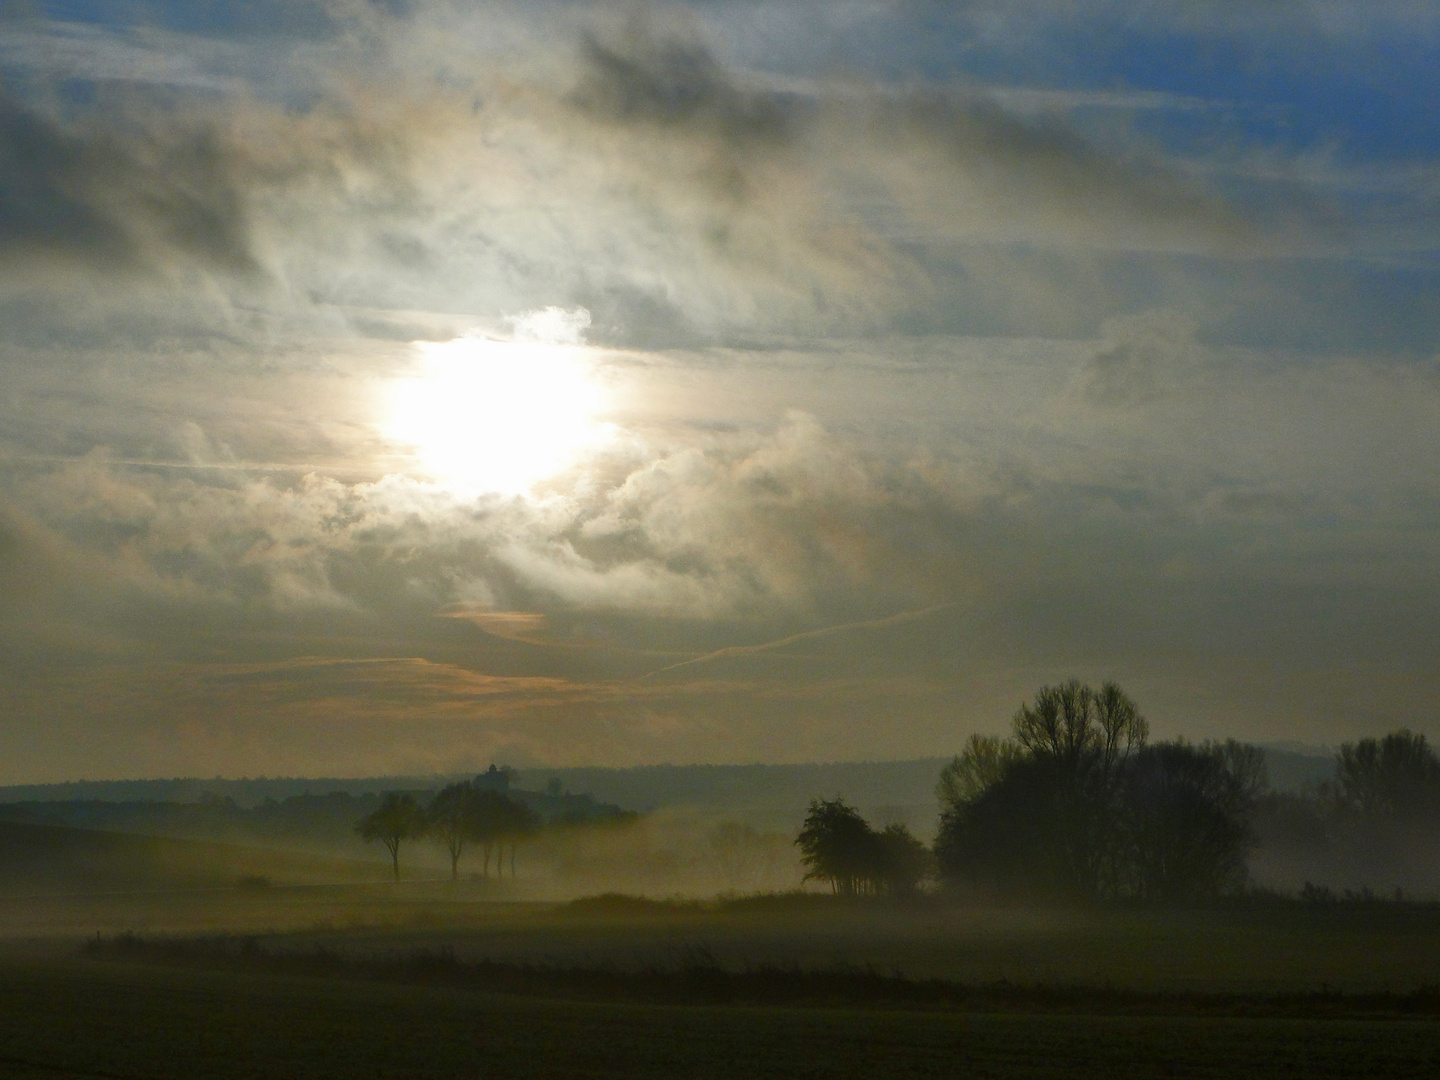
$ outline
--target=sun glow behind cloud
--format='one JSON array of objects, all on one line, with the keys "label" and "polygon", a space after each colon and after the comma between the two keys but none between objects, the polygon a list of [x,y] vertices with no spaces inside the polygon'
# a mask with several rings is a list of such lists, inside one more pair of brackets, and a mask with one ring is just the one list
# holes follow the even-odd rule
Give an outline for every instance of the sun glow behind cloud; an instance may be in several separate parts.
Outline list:
[{"label": "sun glow behind cloud", "polygon": [[417,342],[418,364],[414,374],[398,381],[388,390],[389,414],[383,429],[390,438],[412,446],[420,468],[436,480],[463,493],[523,494],[538,482],[570,466],[609,437],[611,428],[597,419],[605,404],[605,391],[596,377],[592,352],[580,344],[463,338],[441,343]]}]

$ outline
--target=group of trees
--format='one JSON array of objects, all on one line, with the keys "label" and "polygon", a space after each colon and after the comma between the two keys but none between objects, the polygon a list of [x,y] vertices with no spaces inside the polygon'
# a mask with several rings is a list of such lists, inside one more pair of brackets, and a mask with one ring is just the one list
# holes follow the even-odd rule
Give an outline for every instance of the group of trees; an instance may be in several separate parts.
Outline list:
[{"label": "group of trees", "polygon": [[[1369,865],[1389,872],[1415,853],[1416,837],[1432,838],[1440,823],[1440,759],[1423,736],[1403,730],[1343,746],[1335,758],[1335,778],[1300,796],[1269,793],[1263,751],[1237,742],[1150,742],[1148,724],[1132,700],[1113,682],[1096,689],[1074,679],[1042,689],[1014,715],[1009,738],[973,736],[942,772],[937,787],[943,813],[933,850],[897,823],[876,829],[841,798],[813,800],[797,840],[808,879],[825,882],[839,895],[903,895],[916,892],[932,875],[947,885],[1002,894],[1075,899],[1128,899],[1172,903],[1219,895],[1243,887],[1258,825],[1267,832],[1266,849],[1284,830],[1294,847],[1309,842],[1334,864],[1336,852],[1363,851]],[[517,846],[538,831],[541,817],[530,804],[509,794],[497,774],[443,788],[423,807],[412,794],[391,792],[355,828],[364,839],[384,842],[398,881],[401,843],[426,836],[446,850],[455,879],[461,857],[471,846],[483,849],[483,874],[489,878],[491,859],[503,877],[507,845],[513,877]]]},{"label": "group of trees", "polygon": [[540,818],[536,811],[525,803],[500,791],[468,781],[442,788],[423,808],[411,793],[387,792],[378,808],[356,824],[356,830],[365,841],[380,840],[390,854],[395,880],[399,881],[399,853],[402,842],[426,836],[442,846],[450,858],[452,879],[458,878],[458,864],[466,848],[474,845],[483,848],[483,874],[489,878],[492,853],[495,857],[496,874],[503,877],[506,848],[509,847],[511,877],[515,872],[515,852],[519,843],[532,836],[539,828]]},{"label": "group of trees", "polygon": [[1252,842],[1249,814],[1267,784],[1262,751],[1233,742],[1193,745],[1183,741],[1148,744],[1148,725],[1130,698],[1114,682],[1095,689],[1075,679],[1060,685],[1045,687],[1013,717],[1010,739],[975,737],[942,773],[939,789],[943,810],[935,851],[941,877],[949,882],[1005,892],[1088,898],[1130,897],[1167,902],[1217,894],[1244,883],[1246,854]]},{"label": "group of trees", "polygon": [[945,884],[1001,893],[1084,899],[1129,897],[1153,901],[1176,901],[1218,894],[1244,883],[1246,854],[1252,843],[1250,813],[1267,784],[1262,751],[1233,742],[1193,745],[1183,741],[1148,744],[1148,724],[1131,699],[1114,682],[1095,688],[1075,680],[1043,688],[1015,714],[1009,739],[975,736],[942,772],[938,788],[943,814],[933,853],[900,825],[876,831],[843,800],[815,800],[797,839],[809,879],[826,880],[837,894],[910,893],[933,870]]},{"label": "group of trees", "polygon": [[903,895],[915,893],[932,869],[932,853],[902,824],[891,824],[880,830],[873,829],[855,809],[837,799],[812,801],[803,827],[796,841],[807,869],[805,879],[827,881],[835,893],[841,895]]},{"label": "group of trees", "polygon": [[1423,736],[1401,728],[1380,739],[1368,738],[1342,746],[1337,757],[1337,773],[1335,783],[1322,792],[1322,796],[1361,815],[1393,821],[1430,824],[1440,821],[1440,760]]},{"label": "group of trees", "polygon": [[1367,738],[1341,746],[1336,756],[1333,778],[1301,790],[1271,793],[1260,805],[1255,821],[1263,840],[1261,856],[1273,876],[1284,876],[1291,886],[1314,882],[1309,891],[1319,893],[1331,887],[1353,891],[1432,893],[1440,889],[1440,760],[1424,736],[1401,728],[1379,738]]}]

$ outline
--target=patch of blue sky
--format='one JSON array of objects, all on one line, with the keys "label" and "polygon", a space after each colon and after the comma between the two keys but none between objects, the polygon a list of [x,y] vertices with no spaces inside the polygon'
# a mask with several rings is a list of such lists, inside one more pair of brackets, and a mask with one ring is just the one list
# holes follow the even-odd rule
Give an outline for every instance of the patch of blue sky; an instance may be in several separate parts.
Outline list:
[{"label": "patch of blue sky", "polygon": [[[1407,33],[1404,24],[1376,18],[1370,33],[1348,37],[1321,33],[1297,17],[1287,33],[1273,23],[1185,30],[1155,19],[1136,20],[1124,11],[1100,9],[1089,18],[1038,19],[1025,26],[1013,18],[987,32],[962,5],[915,5],[897,17],[887,8],[844,21],[819,22],[811,32],[768,42],[741,33],[746,60],[791,74],[852,74],[894,84],[960,83],[1069,92],[1115,92],[1117,102],[1139,90],[1170,97],[1183,108],[1146,110],[1149,130],[1178,149],[1217,143],[1263,145],[1300,150],[1322,145],[1359,159],[1375,156],[1412,159],[1440,152],[1440,72],[1433,34]],[[1195,110],[1196,100],[1214,102],[1214,110]]]},{"label": "patch of blue sky", "polygon": [[[1440,154],[1440,113],[1433,105],[1440,96],[1440,70],[1428,41],[1370,41],[1355,45],[1313,42],[1314,48],[1281,51],[1230,40],[1189,37],[1159,38],[1134,39],[1108,58],[1103,70],[1111,83],[1224,102],[1225,137],[1298,150],[1319,147],[1354,161],[1381,157],[1406,160],[1427,159]],[[1211,114],[1192,112],[1146,119],[1156,134],[1166,134],[1177,143],[1213,137]]]},{"label": "patch of blue sky", "polygon": [[145,27],[221,38],[268,36],[303,38],[325,37],[334,32],[335,24],[331,11],[333,6],[321,0],[41,0],[33,6],[46,17],[57,22],[78,22],[114,29]]},{"label": "patch of blue sky", "polygon": [[[1440,312],[1433,300],[1440,288],[1440,267],[1433,258],[1417,256],[1412,266],[1368,259],[1263,261],[1242,269],[1232,265],[1216,268],[1229,279],[1228,304],[1212,332],[1252,346],[1300,350],[1318,355],[1351,353],[1388,356],[1429,365],[1440,350]],[[1240,276],[1247,278],[1252,300],[1244,303],[1236,286]]]}]

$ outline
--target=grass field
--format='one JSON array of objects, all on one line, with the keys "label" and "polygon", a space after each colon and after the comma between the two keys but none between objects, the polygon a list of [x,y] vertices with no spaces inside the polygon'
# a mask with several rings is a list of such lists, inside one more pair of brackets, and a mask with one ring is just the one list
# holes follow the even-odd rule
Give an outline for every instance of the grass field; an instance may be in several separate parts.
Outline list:
[{"label": "grass field", "polygon": [[318,883],[384,881],[388,870],[382,863],[331,857],[304,852],[198,840],[180,839],[0,820],[0,904],[8,898],[67,897],[123,892],[173,893],[179,890],[228,889],[242,882]]},{"label": "grass field", "polygon": [[[765,1077],[1411,1077],[1431,1075],[1440,1047],[1440,907],[1420,904],[1255,902],[1184,911],[977,906],[927,899],[906,903],[847,902],[813,894],[754,897],[698,903],[603,896],[564,904],[520,901],[511,882],[385,881],[383,865],[232,846],[6,824],[0,835],[0,1077],[147,1080],[284,1078]],[[140,948],[94,948],[96,935],[129,935]],[[233,954],[248,934],[257,940],[247,959]]]},{"label": "grass field", "polygon": [[702,947],[728,967],[765,963],[811,967],[866,964],[885,972],[962,981],[1108,985],[1148,991],[1300,992],[1331,988],[1348,992],[1404,991],[1440,981],[1440,909],[1397,905],[1239,907],[1183,912],[972,908],[937,904],[900,907],[866,905],[764,904],[624,910],[486,901],[465,888],[365,885],[180,891],[33,900],[0,900],[0,937],[77,943],[94,933],[280,933],[298,948],[321,946],[352,954],[451,948],[463,959],[632,965],[663,962]]},{"label": "grass field", "polygon": [[[1403,992],[1440,982],[1440,911],[1422,905],[1257,905],[1188,912],[991,909],[932,903],[893,905],[830,903],[819,897],[783,897],[701,905],[602,899],[564,905],[492,903],[444,886],[394,889],[343,886],[51,900],[40,910],[0,904],[0,924],[11,931],[0,949],[0,1077],[222,1078],[557,1077],[1224,1077],[1427,1076],[1440,1052],[1440,1025],[1431,995],[1417,1012],[1343,996],[1384,990]],[[366,963],[441,950],[463,965],[480,960],[617,973],[672,966],[699,951],[720,970],[862,968],[975,984],[1006,978],[1022,987],[956,1002],[910,1003],[843,993],[819,1007],[808,1001],[716,1004],[696,995],[587,991],[548,984],[502,993],[477,981],[378,976]],[[329,969],[216,964],[199,953],[175,963],[146,953],[86,955],[87,935],[138,930],[157,940],[195,941],[197,931],[258,934],[263,951],[304,958],[319,949],[333,961]]]},{"label": "grass field", "polygon": [[1433,1021],[1407,1020],[966,1013],[883,1009],[752,1008],[537,999],[446,987],[201,969],[11,952],[0,980],[0,1075],[18,1078],[105,1077],[129,1080],[197,1080],[241,1078],[587,1077],[635,1080],[648,1077],[1235,1077],[1419,1077],[1433,1066],[1440,1029]]}]

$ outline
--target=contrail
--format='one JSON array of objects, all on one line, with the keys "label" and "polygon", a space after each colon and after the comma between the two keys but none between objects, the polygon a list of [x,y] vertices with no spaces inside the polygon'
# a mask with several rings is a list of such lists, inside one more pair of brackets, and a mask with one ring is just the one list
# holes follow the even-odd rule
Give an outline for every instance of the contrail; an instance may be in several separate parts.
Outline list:
[{"label": "contrail", "polygon": [[933,612],[957,606],[958,602],[944,602],[913,611],[903,612],[878,619],[845,623],[803,632],[780,639],[756,645],[726,647],[695,658],[683,661],[660,668],[637,677],[642,680],[669,671],[723,657],[747,655],[791,644],[796,642],[854,629],[881,629],[901,624],[921,618]]}]

